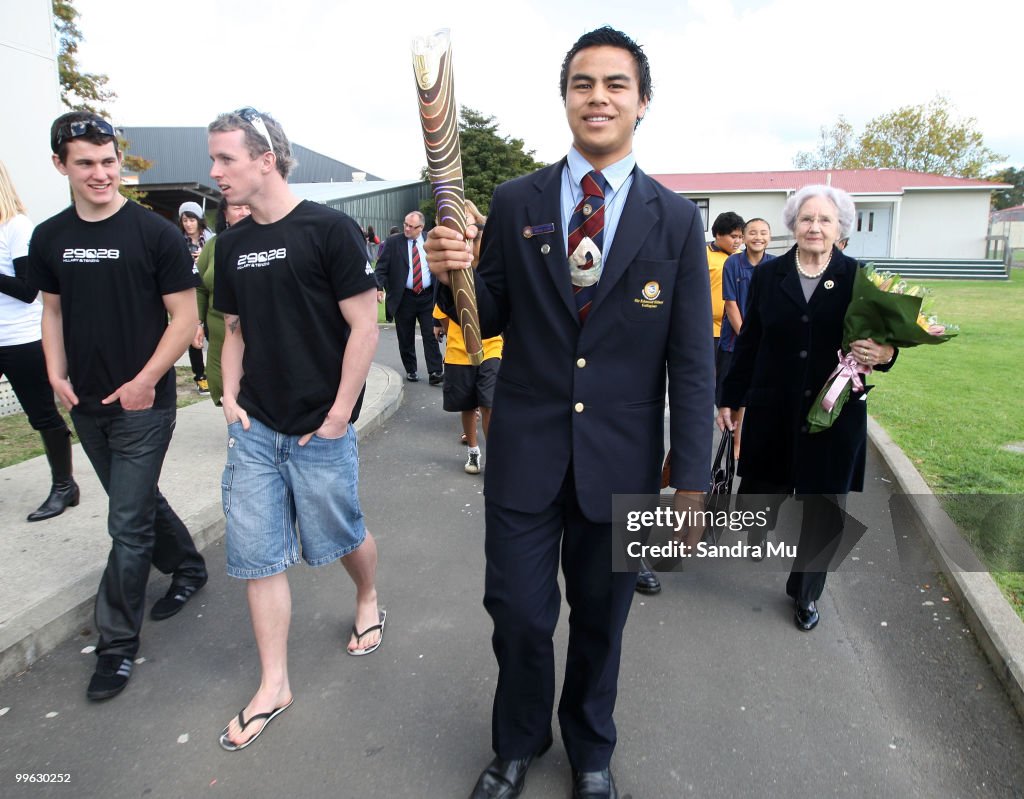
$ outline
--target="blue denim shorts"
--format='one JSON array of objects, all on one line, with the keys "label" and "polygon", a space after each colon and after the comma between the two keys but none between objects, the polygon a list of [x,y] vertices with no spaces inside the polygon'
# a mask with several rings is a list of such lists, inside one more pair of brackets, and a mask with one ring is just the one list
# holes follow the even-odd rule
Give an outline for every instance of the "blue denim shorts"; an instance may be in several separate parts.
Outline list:
[{"label": "blue denim shorts", "polygon": [[358,496],[358,453],[355,429],[350,424],[344,437],[328,440],[314,435],[305,446],[298,446],[299,436],[278,433],[250,416],[251,427],[246,432],[239,421],[228,426],[227,460],[222,479],[222,499],[226,522],[227,575],[243,579],[255,579],[278,574],[302,559],[312,566],[326,565],[361,546],[366,533]]}]

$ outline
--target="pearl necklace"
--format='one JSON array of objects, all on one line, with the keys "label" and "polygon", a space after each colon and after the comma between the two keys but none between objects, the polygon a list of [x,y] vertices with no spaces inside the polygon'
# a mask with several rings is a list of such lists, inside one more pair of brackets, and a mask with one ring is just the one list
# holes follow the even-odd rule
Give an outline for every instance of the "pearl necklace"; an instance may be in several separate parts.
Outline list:
[{"label": "pearl necklace", "polygon": [[818,272],[812,274],[803,269],[800,262],[798,247],[794,252],[795,256],[796,268],[799,274],[803,277],[809,279],[816,279],[826,270],[831,260],[832,254],[831,249],[825,264]]}]

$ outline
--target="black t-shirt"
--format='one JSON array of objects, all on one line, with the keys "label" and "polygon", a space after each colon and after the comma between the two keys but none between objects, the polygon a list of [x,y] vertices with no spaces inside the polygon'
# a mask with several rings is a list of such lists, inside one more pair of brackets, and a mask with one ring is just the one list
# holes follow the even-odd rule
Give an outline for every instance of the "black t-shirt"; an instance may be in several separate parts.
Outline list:
[{"label": "black t-shirt", "polygon": [[[238,315],[244,340],[243,370],[238,401],[242,408],[277,432],[299,436],[319,428],[335,400],[340,383],[342,362],[350,331],[337,303],[377,286],[367,259],[365,241],[357,224],[346,214],[313,202],[303,200],[283,219],[264,226],[247,217],[220,235],[215,252],[214,307],[226,314]],[[350,422],[358,417],[363,395],[359,395]]]},{"label": "black t-shirt", "polygon": [[[133,202],[127,202],[117,213],[102,221],[88,222],[79,218],[73,205],[37,226],[30,241],[28,279],[33,288],[60,295],[69,378],[80,401],[78,411],[96,415],[115,415],[121,412],[120,402],[105,407],[100,402],[120,386],[136,377],[152,356],[168,324],[163,296],[195,287],[199,281],[179,230],[170,222]],[[174,407],[176,397],[173,367],[155,386],[154,407]]]}]

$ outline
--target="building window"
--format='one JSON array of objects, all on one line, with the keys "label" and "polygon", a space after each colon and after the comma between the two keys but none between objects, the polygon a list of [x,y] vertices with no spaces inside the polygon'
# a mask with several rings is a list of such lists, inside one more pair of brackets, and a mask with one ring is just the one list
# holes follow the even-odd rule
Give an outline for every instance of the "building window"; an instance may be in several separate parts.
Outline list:
[{"label": "building window", "polygon": [[709,198],[696,198],[692,200],[696,204],[701,216],[705,233],[709,230]]}]

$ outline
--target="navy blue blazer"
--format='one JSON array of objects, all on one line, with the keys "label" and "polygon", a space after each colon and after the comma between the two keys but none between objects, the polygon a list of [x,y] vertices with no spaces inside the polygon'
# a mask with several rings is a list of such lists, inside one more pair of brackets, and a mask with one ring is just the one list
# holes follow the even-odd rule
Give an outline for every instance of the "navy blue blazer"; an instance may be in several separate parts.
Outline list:
[{"label": "navy blue blazer", "polygon": [[[586,324],[581,326],[576,312],[561,225],[560,188],[563,161],[499,186],[493,195],[475,281],[484,337],[505,335],[503,358],[496,385],[489,433],[485,491],[488,501],[523,512],[538,512],[553,501],[571,466],[581,509],[592,522],[611,522],[613,493],[658,493],[663,456],[666,376],[673,456],[671,485],[685,490],[707,489],[712,432],[714,373],[709,280],[702,221],[694,204],[662,187],[637,168]],[[553,233],[525,236],[525,228],[553,223]]]}]

